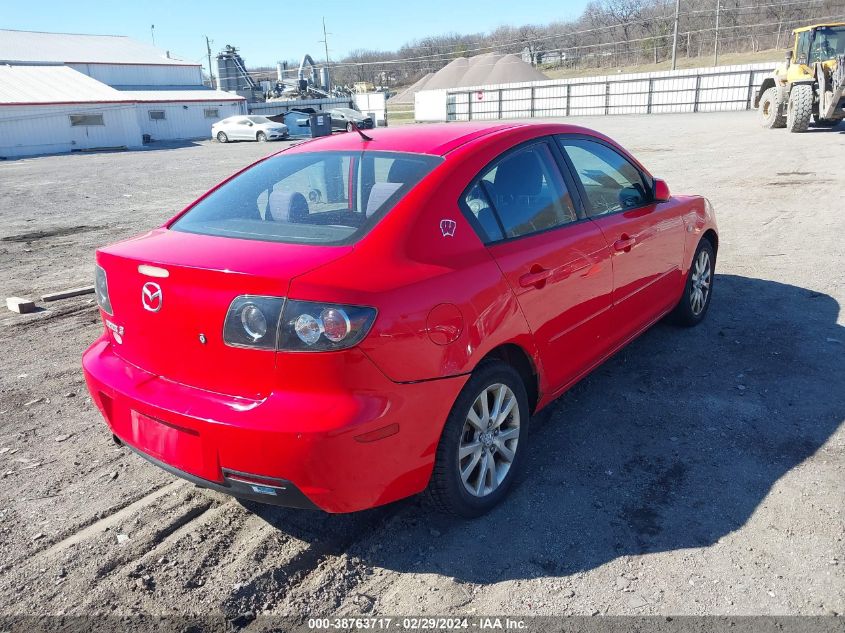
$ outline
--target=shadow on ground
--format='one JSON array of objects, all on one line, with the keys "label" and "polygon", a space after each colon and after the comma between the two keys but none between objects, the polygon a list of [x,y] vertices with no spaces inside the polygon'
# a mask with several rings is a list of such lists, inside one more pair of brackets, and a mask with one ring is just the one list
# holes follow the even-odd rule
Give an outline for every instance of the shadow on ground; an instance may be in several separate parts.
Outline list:
[{"label": "shadow on ground", "polygon": [[278,529],[309,541],[318,552],[338,553],[348,547],[367,564],[400,571],[434,572],[475,584],[541,576],[561,576],[592,569],[620,556],[707,546],[742,527],[780,478],[816,452],[845,419],[845,328],[837,324],[839,305],[831,296],[780,283],[731,275],[717,275],[711,310],[702,326],[685,330],[661,323],[625,349],[534,419],[527,470],[506,502],[487,516],[471,522],[433,515],[415,499],[361,514],[332,516],[249,504],[249,508]]}]

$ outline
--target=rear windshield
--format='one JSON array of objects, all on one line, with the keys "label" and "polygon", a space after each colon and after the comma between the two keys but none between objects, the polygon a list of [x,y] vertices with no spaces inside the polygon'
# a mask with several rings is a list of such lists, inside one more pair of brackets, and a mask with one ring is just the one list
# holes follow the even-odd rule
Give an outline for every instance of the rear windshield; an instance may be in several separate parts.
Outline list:
[{"label": "rear windshield", "polygon": [[292,243],[347,244],[357,241],[388,212],[390,208],[443,159],[437,157],[417,154],[363,151],[359,152],[322,152],[289,154],[283,153],[263,161],[233,179],[201,200],[170,226],[174,230],[200,234]]}]

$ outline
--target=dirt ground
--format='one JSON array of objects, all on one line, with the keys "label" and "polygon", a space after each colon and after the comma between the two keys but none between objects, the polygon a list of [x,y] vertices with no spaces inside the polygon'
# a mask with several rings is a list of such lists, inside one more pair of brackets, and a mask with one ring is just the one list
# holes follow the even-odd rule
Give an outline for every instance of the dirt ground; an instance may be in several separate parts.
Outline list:
[{"label": "dirt ground", "polygon": [[[433,515],[415,498],[365,513],[341,516],[265,507],[202,491],[116,446],[85,391],[79,357],[101,328],[91,295],[58,302],[37,315],[2,313],[0,325],[0,614],[220,614],[246,625],[254,614],[319,615],[348,614],[845,614],[845,346],[845,257],[844,252],[845,126],[798,135],[760,129],[752,112],[575,119],[619,139],[675,191],[708,195],[719,217],[721,240],[712,306],[706,322],[692,331],[659,324],[588,377],[534,421],[527,472],[505,504],[481,519],[469,522]],[[94,248],[157,225],[221,178],[279,146],[204,142],[148,151],[44,157],[0,163],[0,294],[39,297],[42,293],[91,283]]]}]

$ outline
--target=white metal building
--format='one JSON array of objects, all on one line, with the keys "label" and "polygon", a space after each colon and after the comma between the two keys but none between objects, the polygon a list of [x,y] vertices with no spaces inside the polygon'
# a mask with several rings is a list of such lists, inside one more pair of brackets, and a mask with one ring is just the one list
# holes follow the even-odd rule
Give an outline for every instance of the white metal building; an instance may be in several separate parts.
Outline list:
[{"label": "white metal building", "polygon": [[245,100],[237,95],[208,88],[202,85],[201,65],[171,58],[168,53],[127,37],[114,36],[63,34],[0,30],[0,158],[108,147],[140,148],[146,134],[152,141],[209,138],[211,124],[230,115],[247,113]]}]

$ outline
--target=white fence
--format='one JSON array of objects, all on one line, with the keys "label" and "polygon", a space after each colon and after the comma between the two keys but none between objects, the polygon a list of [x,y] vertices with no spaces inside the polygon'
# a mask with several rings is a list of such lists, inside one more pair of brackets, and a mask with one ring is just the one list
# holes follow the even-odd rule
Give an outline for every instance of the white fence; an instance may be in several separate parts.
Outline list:
[{"label": "white fence", "polygon": [[775,66],[775,62],[702,69],[697,69],[539,81],[418,92],[415,96],[415,119],[419,121],[458,121],[542,117],[561,117],[581,115],[632,114],[742,110],[751,108],[756,90]]}]

